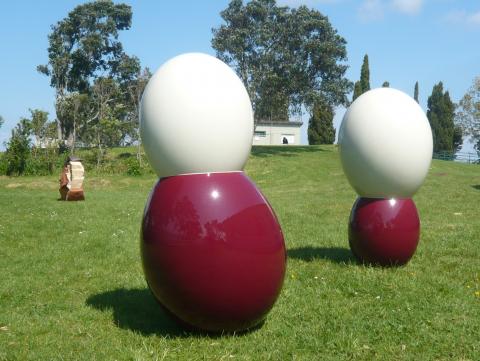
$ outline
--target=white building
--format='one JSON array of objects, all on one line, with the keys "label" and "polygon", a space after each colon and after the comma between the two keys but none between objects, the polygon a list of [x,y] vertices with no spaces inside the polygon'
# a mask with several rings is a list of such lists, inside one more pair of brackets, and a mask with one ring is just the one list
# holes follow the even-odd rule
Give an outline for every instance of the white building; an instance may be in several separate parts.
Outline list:
[{"label": "white building", "polygon": [[266,121],[258,121],[254,132],[253,145],[281,145],[285,144],[292,145],[301,145],[300,133],[300,129],[303,123],[300,121],[280,121],[276,122]]}]

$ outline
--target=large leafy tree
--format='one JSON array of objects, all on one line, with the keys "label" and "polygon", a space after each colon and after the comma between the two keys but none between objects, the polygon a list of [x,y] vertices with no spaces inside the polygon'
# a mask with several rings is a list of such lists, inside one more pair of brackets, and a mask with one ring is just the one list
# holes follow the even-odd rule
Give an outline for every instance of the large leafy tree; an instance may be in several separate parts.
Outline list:
[{"label": "large leafy tree", "polygon": [[[434,144],[434,151],[437,152],[442,151],[455,152],[459,145],[459,128],[455,130],[454,118],[455,112],[455,106],[452,102],[448,91],[444,91],[442,82],[437,83],[439,84],[434,85],[432,93],[428,99],[428,106],[427,115],[432,129]],[[461,144],[461,134],[460,136],[460,146]]]},{"label": "large leafy tree", "polygon": [[308,130],[308,139],[310,145],[317,144],[333,144],[335,140],[335,129],[333,125],[333,120],[334,114],[333,110],[329,104],[320,100],[315,103],[313,109],[312,114],[309,121]]},{"label": "large leafy tree", "polygon": [[472,85],[462,98],[459,103],[456,114],[456,122],[464,129],[465,133],[474,139],[475,148],[480,155],[480,76],[474,79]]},{"label": "large leafy tree", "polygon": [[52,27],[52,31],[49,36],[48,63],[37,67],[38,71],[50,77],[51,86],[56,89],[56,104],[58,132],[58,139],[66,140],[75,127],[68,123],[69,119],[64,116],[60,108],[71,92],[88,93],[95,79],[100,76],[107,77],[117,76],[118,70],[125,57],[122,45],[118,39],[119,31],[129,29],[131,25],[132,12],[131,7],[125,4],[115,4],[110,0],[100,0],[79,5],[62,20]]},{"label": "large leafy tree", "polygon": [[232,0],[226,9],[221,12],[221,16],[225,23],[213,30],[212,46],[216,51],[218,57],[233,67],[246,86],[254,107],[255,119],[287,120],[290,114],[301,114],[304,108],[311,112],[316,101],[320,99],[333,106],[347,103],[346,95],[351,89],[351,83],[344,77],[347,67],[346,41],[336,31],[325,16],[318,11],[302,6],[295,8],[277,6],[275,0],[252,0],[245,4],[240,0]]}]

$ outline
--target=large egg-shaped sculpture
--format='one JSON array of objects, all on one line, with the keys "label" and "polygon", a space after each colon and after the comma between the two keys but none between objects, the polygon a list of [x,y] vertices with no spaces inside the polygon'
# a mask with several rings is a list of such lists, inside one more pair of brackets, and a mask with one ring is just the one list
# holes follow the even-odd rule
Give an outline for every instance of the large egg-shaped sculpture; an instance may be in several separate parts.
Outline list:
[{"label": "large egg-shaped sculpture", "polygon": [[160,178],[152,191],[144,212],[141,235],[141,254],[147,284],[160,305],[182,323],[202,330],[218,332],[233,332],[245,330],[259,325],[273,306],[281,290],[286,269],[286,250],[280,225],[270,205],[254,184],[242,171],[250,153],[253,131],[253,112],[246,89],[238,77],[226,64],[209,55],[193,53],[176,57],[164,64],[153,76],[146,87],[141,103],[141,134],[150,163]]}]

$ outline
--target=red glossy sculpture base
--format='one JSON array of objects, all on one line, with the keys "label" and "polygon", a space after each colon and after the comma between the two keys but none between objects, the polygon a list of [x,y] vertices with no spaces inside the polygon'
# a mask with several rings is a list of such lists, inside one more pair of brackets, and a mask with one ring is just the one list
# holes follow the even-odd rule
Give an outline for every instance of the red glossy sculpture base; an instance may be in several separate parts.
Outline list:
[{"label": "red glossy sculpture base", "polygon": [[418,243],[420,230],[420,223],[417,210],[414,203],[411,199],[382,199],[358,198],[353,206],[350,216],[349,225],[349,241],[351,250],[358,260],[362,262],[376,264],[384,266],[401,265],[406,264],[414,254]]},{"label": "red glossy sculpture base", "polygon": [[147,203],[142,224],[141,239],[141,251],[144,270],[148,285],[156,298],[168,311],[183,322],[196,328],[211,331],[240,331],[256,326],[264,319],[279,295],[283,282],[286,265],[286,252],[282,232],[275,215],[268,203],[256,187],[243,172],[196,174],[161,178],[154,188]]}]

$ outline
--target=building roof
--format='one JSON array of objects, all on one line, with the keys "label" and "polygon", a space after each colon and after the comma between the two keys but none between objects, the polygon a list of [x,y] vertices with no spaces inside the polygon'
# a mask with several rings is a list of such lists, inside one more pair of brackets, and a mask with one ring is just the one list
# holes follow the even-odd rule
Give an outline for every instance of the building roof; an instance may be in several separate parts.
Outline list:
[{"label": "building roof", "polygon": [[258,121],[257,121],[256,125],[270,126],[289,127],[301,127],[303,124],[303,122],[299,121],[274,121],[264,120],[260,120]]}]

